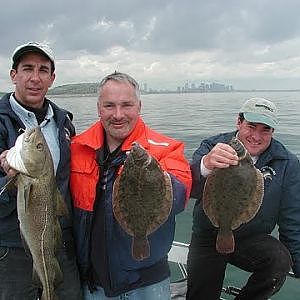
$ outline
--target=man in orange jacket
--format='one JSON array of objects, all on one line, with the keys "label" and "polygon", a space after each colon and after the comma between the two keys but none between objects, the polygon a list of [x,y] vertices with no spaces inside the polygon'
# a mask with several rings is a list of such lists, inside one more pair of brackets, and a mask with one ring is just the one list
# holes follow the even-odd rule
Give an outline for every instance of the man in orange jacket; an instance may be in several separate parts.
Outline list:
[{"label": "man in orange jacket", "polygon": [[[140,117],[141,103],[138,83],[127,74],[116,72],[105,77],[100,83],[97,107],[100,120],[84,132],[72,139],[71,147],[71,177],[70,181],[75,210],[75,232],[80,270],[85,292],[85,299],[119,299],[123,297],[130,300],[137,299],[149,300],[158,299],[166,300],[170,298],[170,271],[168,266],[167,255],[171,247],[174,236],[175,226],[175,215],[183,210],[190,193],[191,185],[191,174],[188,161],[184,157],[184,144],[161,134],[149,128]],[[121,227],[113,215],[112,204],[113,183],[120,172],[120,169],[133,142],[137,142],[152,156],[156,158],[164,171],[168,172],[171,178],[173,194],[173,206],[167,221],[149,236],[151,251],[149,257],[139,262],[131,257],[131,238]]]}]

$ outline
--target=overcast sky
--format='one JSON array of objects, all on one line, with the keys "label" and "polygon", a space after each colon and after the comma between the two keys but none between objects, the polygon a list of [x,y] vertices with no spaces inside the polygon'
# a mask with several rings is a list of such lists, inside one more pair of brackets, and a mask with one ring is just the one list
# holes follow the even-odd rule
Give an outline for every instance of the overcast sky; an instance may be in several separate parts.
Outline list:
[{"label": "overcast sky", "polygon": [[213,81],[234,86],[235,89],[300,89],[300,1],[296,0],[149,0],[88,0],[84,1],[74,0],[70,1],[54,0],[48,1],[34,0],[2,1],[0,34],[1,38],[0,55],[0,91],[10,91],[13,87],[8,76],[11,65],[11,54],[17,45],[30,41],[44,42],[50,45],[56,55],[56,78],[54,86],[70,83],[87,82],[98,82],[103,76],[116,70],[129,73],[141,83],[147,82],[148,87],[172,89],[183,85],[187,81],[196,83]]}]

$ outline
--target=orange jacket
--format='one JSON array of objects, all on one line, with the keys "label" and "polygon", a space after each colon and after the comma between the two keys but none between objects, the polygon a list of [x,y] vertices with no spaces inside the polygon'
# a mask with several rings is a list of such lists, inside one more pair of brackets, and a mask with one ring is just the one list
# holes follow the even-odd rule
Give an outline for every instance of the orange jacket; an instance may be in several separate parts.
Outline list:
[{"label": "orange jacket", "polygon": [[[96,186],[99,179],[99,167],[96,161],[96,150],[102,148],[104,141],[104,130],[100,121],[98,121],[86,131],[73,138],[71,144],[71,172],[70,181],[71,191],[75,207],[92,212],[96,194]],[[129,151],[133,142],[137,142],[142,146],[154,157],[158,160],[163,169],[176,177],[179,181],[183,183],[186,188],[186,203],[189,198],[192,183],[190,167],[188,162],[184,156],[184,144],[169,137],[163,135],[151,129],[139,118],[135,127],[131,134],[125,140],[122,145],[122,151]]]}]

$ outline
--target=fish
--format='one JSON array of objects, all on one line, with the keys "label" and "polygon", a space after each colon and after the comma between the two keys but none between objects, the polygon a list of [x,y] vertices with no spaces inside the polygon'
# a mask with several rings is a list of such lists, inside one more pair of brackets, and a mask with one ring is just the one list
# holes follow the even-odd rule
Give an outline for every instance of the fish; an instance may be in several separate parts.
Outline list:
[{"label": "fish", "polygon": [[215,227],[219,228],[216,240],[216,249],[219,253],[226,254],[234,252],[235,246],[235,242],[233,232],[236,229],[242,224],[249,222],[258,212],[262,202],[264,193],[264,179],[262,173],[254,165],[250,155],[240,140],[234,138],[228,143],[236,152],[239,160],[238,165],[232,165],[227,168],[222,169],[218,168],[214,169],[208,176],[205,183],[203,193],[203,210]]},{"label": "fish", "polygon": [[17,195],[17,211],[20,228],[20,232],[25,250],[32,258],[33,264],[33,282],[42,288],[42,293],[41,300],[54,300],[58,299],[55,293],[55,287],[63,281],[63,274],[56,256],[58,248],[62,245],[62,233],[59,221],[60,216],[68,216],[68,211],[62,196],[57,188],[53,164],[52,157],[47,144],[40,127],[27,129],[17,138],[15,146],[9,149],[6,158],[11,167],[15,169],[19,172],[16,177]]},{"label": "fish", "polygon": [[138,261],[144,260],[150,256],[150,247],[148,239],[148,235],[156,231],[168,218],[170,214],[173,202],[173,195],[171,179],[168,173],[162,169],[158,161],[152,156],[141,146],[137,143],[133,143],[130,151],[125,161],[121,173],[116,179],[113,186],[113,195],[112,199],[114,216],[124,231],[132,237],[132,242],[131,253],[133,258]]}]

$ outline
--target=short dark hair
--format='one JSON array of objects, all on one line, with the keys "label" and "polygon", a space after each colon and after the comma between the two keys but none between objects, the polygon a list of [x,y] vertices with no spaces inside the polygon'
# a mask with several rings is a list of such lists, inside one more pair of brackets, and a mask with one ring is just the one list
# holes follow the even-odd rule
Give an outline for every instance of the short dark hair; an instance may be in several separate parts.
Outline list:
[{"label": "short dark hair", "polygon": [[[238,115],[240,122],[243,122],[245,120],[244,113],[239,113]],[[273,132],[274,130],[274,128],[270,127],[270,126],[266,124],[264,125],[270,128],[272,128]]]},{"label": "short dark hair", "polygon": [[[22,55],[20,55],[14,62],[13,60],[12,69],[18,70],[17,69],[17,68],[23,56],[28,53],[30,52],[27,52]],[[51,75],[53,74],[55,70],[55,66],[54,64],[47,56],[40,52],[34,51],[31,52],[34,53],[39,53],[49,60],[51,64],[51,71],[50,69]]]},{"label": "short dark hair", "polygon": [[238,117],[239,115],[239,119],[241,122],[245,120],[244,113],[239,113]]}]

